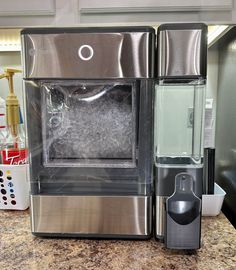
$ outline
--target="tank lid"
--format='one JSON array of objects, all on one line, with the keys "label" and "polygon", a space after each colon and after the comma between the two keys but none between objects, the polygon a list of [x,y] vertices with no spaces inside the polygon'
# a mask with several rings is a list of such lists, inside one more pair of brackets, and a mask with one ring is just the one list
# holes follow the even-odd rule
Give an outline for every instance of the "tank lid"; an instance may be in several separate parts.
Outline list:
[{"label": "tank lid", "polygon": [[207,26],[202,23],[182,23],[178,24],[164,24],[159,27],[157,37],[158,52],[157,55],[157,77],[165,79],[191,79],[204,78],[206,77],[207,63]]}]

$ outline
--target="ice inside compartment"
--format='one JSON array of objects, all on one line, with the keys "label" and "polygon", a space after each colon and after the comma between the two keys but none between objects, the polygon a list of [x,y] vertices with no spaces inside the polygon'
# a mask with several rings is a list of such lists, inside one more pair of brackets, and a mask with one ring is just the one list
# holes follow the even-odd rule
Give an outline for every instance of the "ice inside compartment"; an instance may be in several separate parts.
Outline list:
[{"label": "ice inside compartment", "polygon": [[101,166],[110,167],[135,167],[136,133],[136,95],[134,82],[124,83],[114,82],[68,81],[49,81],[41,82],[42,96],[42,108],[43,148],[43,152],[44,166],[90,166],[97,167]]}]

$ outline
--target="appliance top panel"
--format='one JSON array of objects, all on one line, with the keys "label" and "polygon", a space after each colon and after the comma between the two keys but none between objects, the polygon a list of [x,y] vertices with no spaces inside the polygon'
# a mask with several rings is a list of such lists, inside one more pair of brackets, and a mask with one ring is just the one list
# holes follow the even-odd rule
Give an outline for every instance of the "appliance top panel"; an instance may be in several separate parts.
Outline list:
[{"label": "appliance top panel", "polygon": [[184,78],[206,78],[207,58],[207,25],[200,23],[184,23],[182,24],[164,24],[160,26],[158,30],[157,41],[158,46],[157,63],[157,76],[160,78],[177,78],[175,79]]},{"label": "appliance top panel", "polygon": [[148,27],[116,27],[96,28],[93,27],[89,28],[30,28],[22,30],[23,59],[24,63],[24,79],[54,79],[58,78],[71,79],[102,79],[106,78],[110,79],[123,78],[153,78],[154,45],[155,33],[154,28]]}]

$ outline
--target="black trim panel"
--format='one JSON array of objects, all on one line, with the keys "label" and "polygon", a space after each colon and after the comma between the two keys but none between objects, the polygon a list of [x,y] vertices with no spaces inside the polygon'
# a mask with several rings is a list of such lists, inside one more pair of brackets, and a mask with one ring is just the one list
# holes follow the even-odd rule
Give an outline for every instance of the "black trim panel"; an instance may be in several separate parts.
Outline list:
[{"label": "black trim panel", "polygon": [[145,26],[129,26],[125,27],[83,27],[53,28],[26,28],[21,31],[21,35],[28,34],[45,34],[74,33],[101,33],[128,32],[134,33],[137,32],[147,32],[155,34],[155,29],[151,27]]}]

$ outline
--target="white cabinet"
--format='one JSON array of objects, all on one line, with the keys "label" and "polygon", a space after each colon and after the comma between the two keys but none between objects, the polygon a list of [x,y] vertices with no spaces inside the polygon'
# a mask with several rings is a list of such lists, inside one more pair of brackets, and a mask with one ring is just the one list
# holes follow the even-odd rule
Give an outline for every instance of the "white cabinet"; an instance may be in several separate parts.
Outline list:
[{"label": "white cabinet", "polygon": [[6,1],[1,1],[0,10],[0,16],[8,17],[11,16],[31,16],[54,15],[55,13],[55,1],[53,0],[45,0],[41,1],[35,0],[26,0],[22,1],[16,0],[8,0]]},{"label": "white cabinet", "polygon": [[231,0],[196,0],[150,0],[146,1],[140,0],[111,0],[113,1],[105,0],[78,0],[80,4],[80,9],[82,13],[91,12],[91,13],[102,12],[106,13],[131,12],[160,12],[183,11],[187,11],[191,12],[195,11],[230,10],[233,6],[233,1]]},{"label": "white cabinet", "polygon": [[105,0],[79,0],[80,21],[83,22],[146,22],[179,22],[190,21],[195,22],[199,21],[212,22],[232,21],[232,12],[234,5],[234,0],[167,0],[150,0],[146,1],[140,0],[111,0],[113,1]]},{"label": "white cabinet", "polygon": [[78,4],[79,4],[78,0],[9,0],[5,1],[1,0],[0,9],[0,27],[20,27],[41,26],[72,25],[77,24],[79,16]]}]

